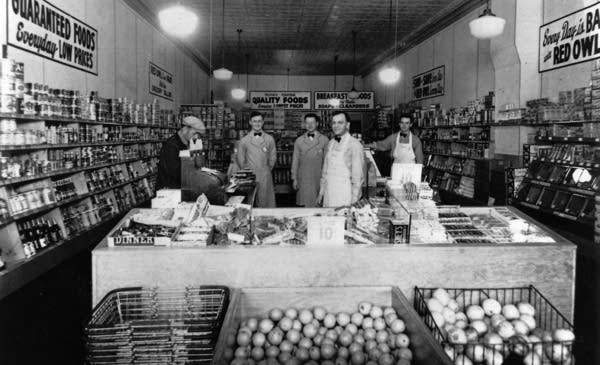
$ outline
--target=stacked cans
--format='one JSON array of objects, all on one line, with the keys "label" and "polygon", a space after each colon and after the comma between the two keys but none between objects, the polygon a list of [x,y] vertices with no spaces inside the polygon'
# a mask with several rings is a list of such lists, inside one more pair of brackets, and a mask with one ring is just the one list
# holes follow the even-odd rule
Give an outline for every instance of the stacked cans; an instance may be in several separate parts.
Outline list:
[{"label": "stacked cans", "polygon": [[23,98],[24,88],[24,64],[10,59],[0,59],[0,112],[7,113],[20,113],[20,105]]},{"label": "stacked cans", "polygon": [[591,114],[591,119],[600,119],[600,60],[596,60],[593,64],[591,79]]},{"label": "stacked cans", "polygon": [[595,198],[595,226],[594,224],[595,230],[595,243],[600,244],[600,195],[596,195]]}]

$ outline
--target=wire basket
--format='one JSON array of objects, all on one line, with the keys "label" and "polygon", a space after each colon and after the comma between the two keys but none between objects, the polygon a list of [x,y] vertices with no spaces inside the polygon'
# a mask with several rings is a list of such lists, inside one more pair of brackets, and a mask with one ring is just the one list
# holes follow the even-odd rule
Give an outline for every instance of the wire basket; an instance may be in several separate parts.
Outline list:
[{"label": "wire basket", "polygon": [[[537,365],[571,365],[576,362],[573,355],[574,341],[554,341],[551,336],[540,336],[541,340],[537,341],[528,340],[526,336],[513,336],[499,344],[491,344],[485,342],[482,338],[462,344],[452,343],[447,336],[446,330],[438,325],[427,305],[427,300],[432,297],[434,291],[438,288],[423,288],[415,287],[414,304],[415,309],[432,332],[435,339],[440,343],[447,354],[458,365],[482,364],[493,365],[510,365],[514,364]],[[573,325],[532,285],[527,287],[507,288],[457,288],[445,289],[448,293],[457,303],[459,308],[464,309],[471,305],[479,305],[487,298],[496,299],[502,306],[506,304],[529,303],[534,307],[536,327],[546,331],[552,331],[556,329],[566,329],[573,331]]]},{"label": "wire basket", "polygon": [[219,333],[229,302],[229,289],[221,286],[201,286],[182,289],[134,288],[125,288],[114,290],[107,294],[95,308],[85,329],[88,364],[209,364],[212,360]]}]

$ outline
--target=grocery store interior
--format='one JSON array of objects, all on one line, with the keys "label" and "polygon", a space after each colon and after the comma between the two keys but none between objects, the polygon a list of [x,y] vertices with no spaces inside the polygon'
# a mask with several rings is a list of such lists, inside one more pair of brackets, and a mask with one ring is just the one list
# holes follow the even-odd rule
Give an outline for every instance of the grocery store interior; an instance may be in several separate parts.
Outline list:
[{"label": "grocery store interior", "polygon": [[0,364],[350,364],[543,365],[600,364],[600,14],[599,0],[5,0],[0,10]]}]

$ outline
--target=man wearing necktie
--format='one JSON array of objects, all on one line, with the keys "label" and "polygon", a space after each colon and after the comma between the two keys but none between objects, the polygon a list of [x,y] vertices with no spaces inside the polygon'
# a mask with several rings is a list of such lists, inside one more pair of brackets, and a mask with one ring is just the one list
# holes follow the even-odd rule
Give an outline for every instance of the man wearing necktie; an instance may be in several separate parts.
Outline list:
[{"label": "man wearing necktie", "polygon": [[410,131],[412,125],[411,116],[407,114],[400,115],[400,131],[389,136],[384,140],[371,143],[366,145],[367,147],[372,148],[378,151],[389,151],[395,163],[408,164],[423,164],[423,159],[422,144],[419,138]]},{"label": "man wearing necktie", "polygon": [[262,130],[264,122],[262,113],[253,110],[250,117],[250,124],[252,128],[250,132],[240,140],[236,157],[239,166],[244,169],[251,169],[256,176],[257,185],[256,204],[257,207],[275,207],[275,195],[273,181],[271,172],[275,165],[277,155],[275,142],[273,137]]},{"label": "man wearing necktie", "polygon": [[293,181],[293,188],[297,190],[296,203],[298,206],[311,207],[317,206],[317,200],[320,184],[322,167],[327,145],[329,141],[327,137],[317,131],[317,126],[320,118],[314,113],[310,113],[304,116],[304,121],[307,132],[295,140],[294,147],[291,171],[291,177]]},{"label": "man wearing necktie", "polygon": [[338,207],[351,205],[359,200],[362,194],[362,187],[364,180],[364,155],[363,148],[360,142],[349,134],[350,122],[349,116],[346,112],[338,111],[332,115],[332,129],[335,135],[334,139],[329,142],[323,166],[322,175],[319,194],[317,200],[319,203],[322,199],[324,207]]}]

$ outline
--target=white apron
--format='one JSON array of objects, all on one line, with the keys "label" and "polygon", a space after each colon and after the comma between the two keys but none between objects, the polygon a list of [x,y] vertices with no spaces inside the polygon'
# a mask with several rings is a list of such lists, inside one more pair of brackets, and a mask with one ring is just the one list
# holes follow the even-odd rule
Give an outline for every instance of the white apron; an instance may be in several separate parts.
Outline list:
[{"label": "white apron", "polygon": [[412,145],[412,133],[409,132],[409,139],[408,143],[400,143],[400,133],[398,133],[396,141],[396,146],[393,152],[394,162],[392,166],[391,174],[392,180],[404,183],[409,181],[414,182],[419,182],[421,178],[421,169],[417,168],[416,163],[416,157]]},{"label": "white apron", "polygon": [[394,164],[399,163],[407,164],[412,163],[412,164],[416,163],[416,157],[412,145],[412,133],[409,132],[409,139],[408,143],[400,143],[400,133],[397,134],[396,145],[393,154],[394,160]]},{"label": "white apron", "polygon": [[346,164],[344,158],[345,151],[346,151],[349,138],[345,136],[340,143],[332,142],[326,156],[328,160],[328,168],[325,178],[326,183],[324,195],[324,207],[334,207],[347,206],[352,203],[352,196],[351,173]]}]

